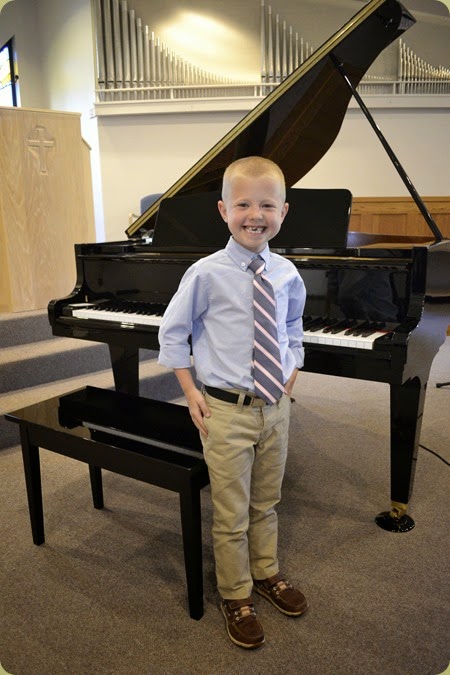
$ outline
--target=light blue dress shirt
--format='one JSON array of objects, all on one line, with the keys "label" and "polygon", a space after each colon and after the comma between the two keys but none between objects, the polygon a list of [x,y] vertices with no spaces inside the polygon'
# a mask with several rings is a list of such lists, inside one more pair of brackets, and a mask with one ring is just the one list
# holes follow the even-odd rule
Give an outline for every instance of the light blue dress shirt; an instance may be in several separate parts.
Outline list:
[{"label": "light blue dress shirt", "polygon": [[[198,380],[206,385],[225,389],[236,388],[254,392],[251,368],[254,335],[253,316],[253,273],[247,266],[256,254],[238,245],[231,236],[225,249],[197,261],[186,272],[164,315],[159,331],[160,352],[158,362],[162,365],[172,368],[187,368],[191,367],[189,336],[192,336],[192,354]],[[295,266],[281,255],[270,252],[268,245],[259,255],[264,259],[266,266],[265,274],[272,284],[276,299],[277,322],[284,379],[285,383],[295,368],[301,368],[304,360],[302,316],[306,297],[305,286]]]}]

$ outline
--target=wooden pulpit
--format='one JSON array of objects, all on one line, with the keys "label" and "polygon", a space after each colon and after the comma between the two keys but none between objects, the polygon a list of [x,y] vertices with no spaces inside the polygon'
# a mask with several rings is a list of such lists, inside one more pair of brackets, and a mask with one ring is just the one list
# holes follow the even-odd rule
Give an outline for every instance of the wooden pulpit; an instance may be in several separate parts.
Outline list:
[{"label": "wooden pulpit", "polygon": [[74,244],[95,240],[94,216],[89,147],[81,137],[80,114],[0,106],[0,312],[18,312],[45,308],[51,299],[65,296],[74,288],[76,278]]}]

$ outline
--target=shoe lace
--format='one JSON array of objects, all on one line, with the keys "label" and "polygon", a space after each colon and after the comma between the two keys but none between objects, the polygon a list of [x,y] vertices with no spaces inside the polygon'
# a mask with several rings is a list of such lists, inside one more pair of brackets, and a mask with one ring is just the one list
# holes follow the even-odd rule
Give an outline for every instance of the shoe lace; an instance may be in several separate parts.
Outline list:
[{"label": "shoe lace", "polygon": [[235,619],[236,623],[241,621],[248,617],[256,617],[256,613],[254,609],[253,605],[246,605],[232,611],[236,617]]},{"label": "shoe lace", "polygon": [[273,584],[271,588],[275,593],[277,595],[290,588],[292,588],[292,586],[288,580],[286,579],[280,579]]}]

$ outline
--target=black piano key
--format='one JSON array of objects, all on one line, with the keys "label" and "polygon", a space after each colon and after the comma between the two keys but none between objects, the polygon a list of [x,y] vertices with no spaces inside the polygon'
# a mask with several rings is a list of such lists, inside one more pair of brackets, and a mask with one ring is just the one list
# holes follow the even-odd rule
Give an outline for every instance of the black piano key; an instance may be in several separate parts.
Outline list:
[{"label": "black piano key", "polygon": [[363,321],[365,322],[357,323],[357,325],[353,328],[351,328],[346,331],[345,330],[345,335],[357,336],[361,334],[361,331],[368,329],[370,325],[370,321]]},{"label": "black piano key", "polygon": [[367,322],[368,325],[359,327],[359,328],[355,334],[358,336],[366,337],[372,334],[377,331],[377,322]]},{"label": "black piano key", "polygon": [[325,321],[323,321],[321,322],[308,327],[308,332],[316,332],[321,330],[327,326],[329,324]]},{"label": "black piano key", "polygon": [[384,329],[386,325],[384,322],[374,322],[369,328],[361,333],[362,338],[363,337],[367,337],[371,335],[376,332],[380,331]]},{"label": "black piano key", "polygon": [[310,330],[313,326],[318,325],[322,325],[324,321],[324,317],[318,317],[314,318],[310,318],[309,321],[305,322],[304,320],[303,325],[304,330]]},{"label": "black piano key", "polygon": [[324,333],[334,333],[337,329],[337,332],[340,332],[343,328],[343,324],[344,326],[347,322],[344,320],[332,319],[323,330]]},{"label": "black piano key", "polygon": [[352,328],[357,324],[357,320],[343,320],[331,328],[329,332],[332,334],[337,334],[348,330]]}]

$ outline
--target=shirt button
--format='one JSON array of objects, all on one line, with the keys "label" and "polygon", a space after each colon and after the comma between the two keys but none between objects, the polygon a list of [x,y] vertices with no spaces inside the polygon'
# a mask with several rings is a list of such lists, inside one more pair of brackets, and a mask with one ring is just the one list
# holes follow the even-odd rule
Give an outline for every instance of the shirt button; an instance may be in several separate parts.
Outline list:
[{"label": "shirt button", "polygon": [[244,262],[242,262],[241,265],[242,268],[245,268],[246,267],[246,263]]}]

